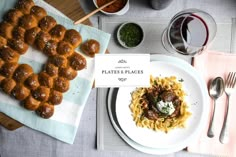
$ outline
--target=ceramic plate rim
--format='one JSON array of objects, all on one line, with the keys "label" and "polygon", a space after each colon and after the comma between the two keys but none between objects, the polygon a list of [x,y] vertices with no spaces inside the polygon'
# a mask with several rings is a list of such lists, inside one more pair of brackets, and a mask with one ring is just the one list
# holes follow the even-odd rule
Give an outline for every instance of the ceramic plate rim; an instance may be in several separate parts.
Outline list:
[{"label": "ceramic plate rim", "polygon": [[176,147],[166,149],[160,148],[161,149],[156,148],[152,148],[143,146],[137,143],[128,137],[116,123],[114,120],[111,109],[111,105],[112,93],[114,92],[114,88],[110,88],[109,92],[108,93],[108,114],[110,118],[111,124],[112,122],[113,127],[121,138],[129,145],[133,148],[141,152],[149,154],[159,155],[163,155],[168,154],[182,150],[184,147],[180,145]]},{"label": "ceramic plate rim", "polygon": [[[165,64],[173,64],[171,65],[176,66],[181,69],[179,64],[183,65],[188,66],[188,69],[191,69],[194,75],[195,75],[194,73],[196,72],[191,65],[186,62],[186,63],[183,61],[179,59],[173,57],[160,55],[156,55],[160,58],[164,58],[171,59],[172,61],[174,60],[178,62],[178,66],[176,63],[172,63],[171,61],[166,61],[168,62],[161,60],[163,59],[157,60],[153,60],[153,62],[161,63],[163,62]],[[203,109],[203,113],[204,112],[202,115],[202,116],[199,121],[198,127],[195,132],[190,134],[190,137],[187,138],[183,140],[183,142],[178,143],[174,145],[170,145],[169,147],[159,147],[161,146],[155,147],[155,146],[152,148],[165,148],[176,147],[178,145],[186,145],[187,141],[191,141],[189,140],[194,137],[195,135],[196,137],[197,132],[200,132],[197,130],[201,130],[202,126],[200,125],[204,122],[202,122],[206,114],[205,114],[207,109]],[[197,80],[195,80],[199,83],[202,83],[202,81],[199,81],[200,79],[199,75]],[[206,98],[201,101],[203,101],[203,103],[207,103]],[[204,98],[204,94],[207,94],[203,92],[205,91],[202,91],[203,96],[202,97]],[[201,90],[204,90],[204,87],[200,87]],[[134,141],[140,144],[139,142],[138,142],[134,140],[132,141]],[[148,146],[148,147],[153,147],[149,145]],[[119,118],[117,118],[118,120],[119,123]],[[144,145],[142,143],[141,142],[141,145]],[[125,133],[124,129],[123,132]],[[147,146],[148,145],[145,145],[143,146]]]}]

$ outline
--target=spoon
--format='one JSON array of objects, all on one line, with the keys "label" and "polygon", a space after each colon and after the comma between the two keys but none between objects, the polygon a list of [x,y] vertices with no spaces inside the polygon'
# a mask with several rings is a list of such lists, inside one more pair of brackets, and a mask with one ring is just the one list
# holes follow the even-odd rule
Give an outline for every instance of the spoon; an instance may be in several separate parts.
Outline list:
[{"label": "spoon", "polygon": [[215,123],[214,121],[216,105],[216,100],[223,94],[224,90],[224,82],[222,78],[220,77],[218,77],[213,80],[212,81],[209,88],[209,94],[212,98],[214,100],[213,111],[211,119],[210,124],[208,131],[207,136],[211,138],[214,137],[214,127]]}]

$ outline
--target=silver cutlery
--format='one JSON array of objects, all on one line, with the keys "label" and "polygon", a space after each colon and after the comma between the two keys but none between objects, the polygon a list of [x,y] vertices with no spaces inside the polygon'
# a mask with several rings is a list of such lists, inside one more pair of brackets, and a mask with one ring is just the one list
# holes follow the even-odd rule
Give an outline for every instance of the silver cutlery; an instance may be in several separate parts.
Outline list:
[{"label": "silver cutlery", "polygon": [[208,131],[207,136],[211,138],[214,137],[214,132],[215,118],[216,102],[217,99],[223,94],[224,90],[224,82],[222,78],[220,77],[216,77],[218,78],[213,79],[210,84],[209,89],[209,94],[212,98],[214,100],[213,111],[209,127]]},{"label": "silver cutlery", "polygon": [[227,77],[227,79],[225,83],[225,92],[227,96],[227,105],[224,121],[222,129],[220,134],[220,138],[219,139],[222,144],[224,144],[228,143],[229,139],[229,120],[230,104],[230,98],[231,94],[235,91],[236,77],[236,72],[230,72]]}]

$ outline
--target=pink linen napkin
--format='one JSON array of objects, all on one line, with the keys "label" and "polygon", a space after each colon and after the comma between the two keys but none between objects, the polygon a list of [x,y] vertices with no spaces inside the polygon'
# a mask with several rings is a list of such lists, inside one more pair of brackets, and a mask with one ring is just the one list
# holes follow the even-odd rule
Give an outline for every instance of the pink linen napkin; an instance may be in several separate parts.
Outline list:
[{"label": "pink linen napkin", "polygon": [[[236,157],[236,122],[235,124],[236,116],[236,91],[231,97],[231,104],[229,114],[230,121],[229,126],[229,130],[230,139],[228,144],[222,144],[219,142],[219,138],[224,119],[224,115],[226,110],[226,97],[225,92],[221,97],[217,99],[216,103],[215,122],[215,135],[213,138],[209,138],[207,135],[210,120],[210,116],[212,111],[213,102],[209,95],[210,105],[210,111],[208,119],[205,120],[208,121],[206,126],[198,140],[190,145],[187,149],[190,152],[213,155]],[[236,54],[232,54],[219,52],[206,52],[194,58],[193,65],[199,72],[205,80],[209,88],[209,82],[214,78],[220,76],[225,80],[229,72],[236,72]]]}]

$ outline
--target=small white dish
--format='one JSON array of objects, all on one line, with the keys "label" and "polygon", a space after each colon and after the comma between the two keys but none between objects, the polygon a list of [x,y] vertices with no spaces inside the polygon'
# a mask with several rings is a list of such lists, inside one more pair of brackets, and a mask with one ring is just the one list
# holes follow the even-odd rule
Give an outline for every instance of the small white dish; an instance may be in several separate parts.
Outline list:
[{"label": "small white dish", "polygon": [[[117,32],[117,39],[120,45],[123,47],[128,49],[129,48],[135,48],[139,46],[143,42],[144,38],[145,35],[142,27],[138,24],[134,22],[126,22],[122,24],[121,24],[118,29]],[[136,36],[134,30],[137,28],[140,34],[139,34],[140,36],[138,40],[140,41],[136,41],[138,42],[134,44],[136,45],[127,45],[126,41],[122,41],[125,39],[122,39],[121,34],[123,30],[122,30],[123,28],[128,26],[129,25],[133,25],[132,27],[135,27],[131,29],[130,27],[130,30],[128,30],[132,32],[126,32],[127,35],[126,36],[129,34],[129,38],[133,40],[134,40],[134,36],[138,37],[137,33]],[[124,31],[123,34],[125,33]]]},{"label": "small white dish", "polygon": [[[107,12],[103,10],[101,10],[101,12],[107,15],[124,15],[129,9],[129,0],[127,0],[127,1],[124,7],[120,10],[116,12],[110,13],[112,12]],[[97,0],[93,0],[94,5],[98,8],[99,8],[97,4]]]}]

